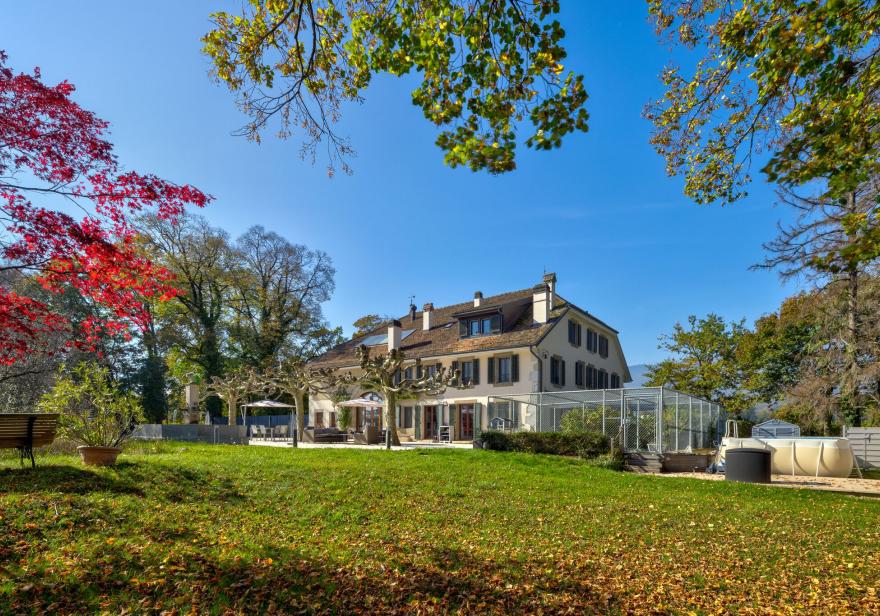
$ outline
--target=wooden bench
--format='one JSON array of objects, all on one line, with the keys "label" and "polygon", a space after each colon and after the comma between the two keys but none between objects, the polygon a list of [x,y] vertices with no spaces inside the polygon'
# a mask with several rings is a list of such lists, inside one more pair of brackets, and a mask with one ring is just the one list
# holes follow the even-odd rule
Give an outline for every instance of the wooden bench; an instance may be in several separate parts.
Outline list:
[{"label": "wooden bench", "polygon": [[30,459],[35,468],[34,448],[51,444],[56,436],[58,420],[58,414],[38,413],[14,413],[12,414],[0,414],[0,449],[18,449],[20,453],[20,461],[23,466],[25,459]]}]

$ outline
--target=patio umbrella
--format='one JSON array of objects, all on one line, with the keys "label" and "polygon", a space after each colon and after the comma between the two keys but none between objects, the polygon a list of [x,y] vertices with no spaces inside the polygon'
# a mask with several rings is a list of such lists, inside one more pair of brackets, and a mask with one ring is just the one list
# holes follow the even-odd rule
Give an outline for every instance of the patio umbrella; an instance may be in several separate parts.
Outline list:
[{"label": "patio umbrella", "polygon": [[358,398],[338,403],[337,406],[344,407],[358,407],[377,408],[381,408],[385,405],[381,402],[365,398]]}]

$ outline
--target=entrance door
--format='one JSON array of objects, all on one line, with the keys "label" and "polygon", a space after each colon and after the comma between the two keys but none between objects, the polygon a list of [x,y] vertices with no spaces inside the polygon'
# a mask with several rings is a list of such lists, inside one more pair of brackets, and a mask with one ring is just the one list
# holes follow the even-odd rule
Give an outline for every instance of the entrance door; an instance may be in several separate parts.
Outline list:
[{"label": "entrance door", "polygon": [[424,422],[424,438],[429,439],[433,439],[437,437],[437,410],[436,406],[426,406],[423,408]]},{"label": "entrance door", "polygon": [[462,404],[458,406],[459,422],[459,430],[457,435],[459,440],[473,440],[474,412],[474,404]]}]

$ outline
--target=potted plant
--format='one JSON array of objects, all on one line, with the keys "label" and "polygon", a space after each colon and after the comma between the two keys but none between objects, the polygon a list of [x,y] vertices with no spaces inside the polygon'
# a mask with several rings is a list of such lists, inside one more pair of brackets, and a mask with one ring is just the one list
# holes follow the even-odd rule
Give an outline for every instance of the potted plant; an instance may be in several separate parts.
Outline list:
[{"label": "potted plant", "polygon": [[59,434],[81,444],[77,449],[85,465],[114,465],[121,450],[120,446],[132,433],[137,424],[142,418],[142,410],[136,395],[121,390],[113,383],[108,370],[93,363],[83,363],[71,370],[62,372],[53,389],[43,396],[39,406],[42,411],[59,413]]}]

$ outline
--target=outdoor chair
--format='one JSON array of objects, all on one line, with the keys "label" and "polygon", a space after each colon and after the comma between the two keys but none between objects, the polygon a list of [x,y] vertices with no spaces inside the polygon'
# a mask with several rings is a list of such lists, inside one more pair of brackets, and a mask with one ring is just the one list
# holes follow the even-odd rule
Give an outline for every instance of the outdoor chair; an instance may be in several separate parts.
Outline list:
[{"label": "outdoor chair", "polygon": [[277,438],[284,439],[288,437],[288,425],[279,425],[274,427],[274,436]]},{"label": "outdoor chair", "polygon": [[252,437],[255,438],[265,439],[267,435],[266,434],[265,427],[261,425],[256,425],[252,425]]},{"label": "outdoor chair", "polygon": [[366,426],[362,432],[355,432],[353,435],[353,442],[356,444],[362,444],[371,445],[380,443],[378,430],[372,426]]}]

